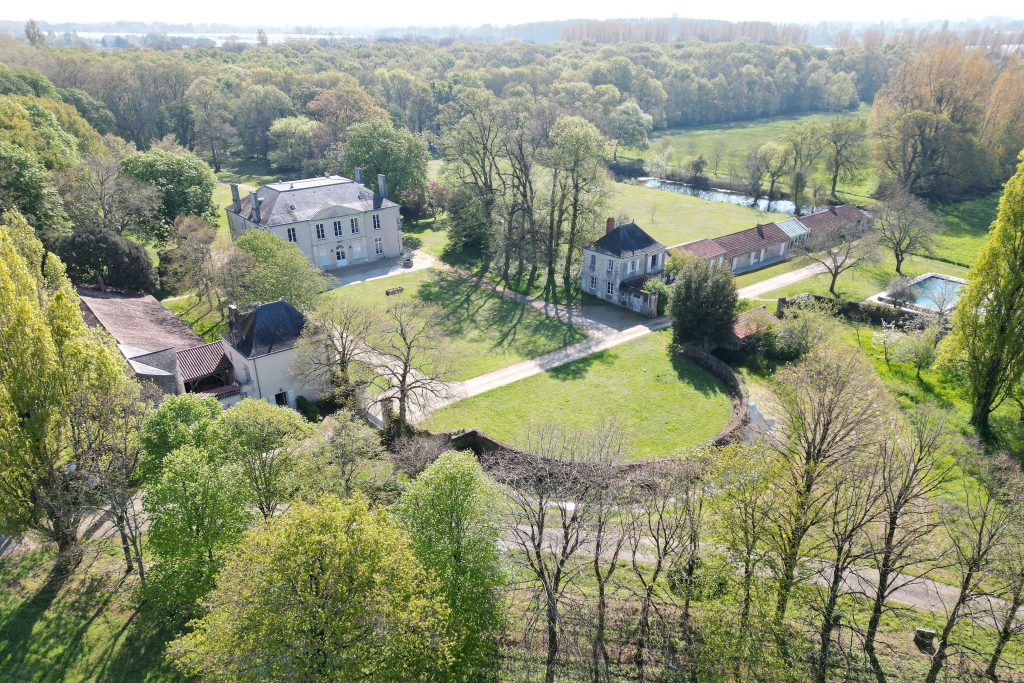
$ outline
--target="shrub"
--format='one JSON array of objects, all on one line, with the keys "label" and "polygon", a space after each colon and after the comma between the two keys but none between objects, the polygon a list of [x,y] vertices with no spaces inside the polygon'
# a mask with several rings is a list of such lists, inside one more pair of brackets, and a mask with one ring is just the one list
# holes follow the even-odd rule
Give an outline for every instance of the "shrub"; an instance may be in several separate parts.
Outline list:
[{"label": "shrub", "polygon": [[302,395],[296,397],[296,410],[308,421],[314,423],[320,422],[321,417],[319,408],[314,402]]},{"label": "shrub", "polygon": [[658,278],[649,278],[644,282],[643,289],[650,292],[657,293],[658,297],[656,314],[660,316],[665,314],[671,294],[671,292],[667,284]]}]

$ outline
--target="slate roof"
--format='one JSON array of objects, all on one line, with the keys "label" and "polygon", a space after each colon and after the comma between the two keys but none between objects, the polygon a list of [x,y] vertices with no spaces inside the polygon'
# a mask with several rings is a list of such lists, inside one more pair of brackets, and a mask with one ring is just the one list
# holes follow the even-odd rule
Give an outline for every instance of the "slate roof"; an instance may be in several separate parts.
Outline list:
[{"label": "slate roof", "polygon": [[724,248],[713,241],[708,239],[701,239],[672,247],[672,251],[685,251],[705,260],[714,258],[724,255],[726,252]]},{"label": "slate roof", "polygon": [[853,205],[847,204],[838,206],[833,206],[821,211],[800,217],[799,221],[811,232],[836,228],[842,228],[852,225],[856,225],[859,221],[872,218],[870,214]]},{"label": "slate roof", "polygon": [[807,227],[802,224],[798,218],[790,218],[783,221],[777,222],[776,225],[791,238],[798,238],[809,233]]},{"label": "slate roof", "polygon": [[258,305],[254,310],[240,317],[225,338],[243,357],[252,358],[293,348],[305,324],[305,319],[302,313],[286,301],[280,301]]},{"label": "slate roof", "polygon": [[219,371],[232,368],[231,364],[225,353],[223,342],[217,341],[177,352],[177,359],[182,382],[188,382],[211,375]]},{"label": "slate roof", "polygon": [[121,346],[152,352],[168,349],[182,350],[203,344],[203,340],[199,337],[151,295],[79,286],[77,290],[83,315],[87,323],[105,328]]},{"label": "slate roof", "polygon": [[[340,176],[330,176],[267,184],[258,189],[255,196],[263,200],[260,206],[260,225],[269,227],[310,220],[325,209],[341,206],[360,212],[398,206],[395,202],[384,198],[361,184]],[[239,216],[255,221],[253,210],[253,193],[241,198]]]},{"label": "slate roof", "polygon": [[725,250],[724,256],[729,259],[776,245],[789,242],[789,236],[773,222],[715,238],[711,240]]},{"label": "slate roof", "polygon": [[595,251],[616,257],[631,256],[635,254],[659,250],[666,247],[655,240],[636,224],[632,222],[618,226],[587,247]]}]

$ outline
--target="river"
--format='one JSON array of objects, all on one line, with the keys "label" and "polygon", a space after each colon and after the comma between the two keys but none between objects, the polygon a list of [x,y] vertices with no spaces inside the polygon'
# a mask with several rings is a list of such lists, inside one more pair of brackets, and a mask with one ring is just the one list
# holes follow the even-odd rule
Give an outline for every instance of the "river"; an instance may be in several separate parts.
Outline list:
[{"label": "river", "polygon": [[[761,197],[755,200],[751,195],[719,188],[700,189],[689,184],[650,177],[640,177],[638,181],[647,187],[691,196],[710,201],[715,201],[750,207],[756,207],[759,211],[782,213],[791,215],[795,213],[795,204],[788,200],[776,200],[769,202],[767,198]],[[817,206],[803,206],[801,213],[806,214],[819,210]]]}]

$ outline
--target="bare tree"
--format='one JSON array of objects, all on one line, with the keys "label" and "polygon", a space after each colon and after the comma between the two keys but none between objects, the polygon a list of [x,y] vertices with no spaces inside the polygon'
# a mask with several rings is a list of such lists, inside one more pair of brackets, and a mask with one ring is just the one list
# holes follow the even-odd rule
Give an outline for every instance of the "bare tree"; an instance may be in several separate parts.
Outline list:
[{"label": "bare tree", "polygon": [[595,481],[590,503],[592,511],[591,534],[591,567],[597,590],[595,609],[595,624],[591,649],[593,683],[611,680],[610,667],[611,662],[606,640],[608,609],[608,593],[611,582],[618,567],[622,550],[627,538],[627,518],[621,511],[628,503],[629,485],[620,469],[623,450],[623,431],[621,425],[613,420],[595,434],[592,440],[594,447]]},{"label": "bare tree", "polygon": [[929,289],[926,296],[933,304],[936,312],[940,329],[945,329],[949,317],[955,308],[960,294],[960,284],[943,278],[937,287]]},{"label": "bare tree", "polygon": [[843,461],[875,447],[887,404],[886,392],[873,372],[859,354],[820,348],[811,352],[800,362],[786,367],[776,374],[778,429],[769,436],[782,471],[774,494],[779,502],[769,515],[769,535],[774,572],[778,583],[775,616],[776,629],[783,626],[792,589],[798,579],[797,573],[805,540],[809,532],[823,522],[823,506],[833,494],[836,481],[835,471]]},{"label": "bare tree", "polygon": [[875,226],[880,244],[893,253],[896,263],[896,272],[902,275],[902,265],[909,254],[916,252],[932,253],[939,227],[938,221],[928,209],[924,202],[903,189],[897,189],[889,194],[875,213]]},{"label": "bare tree", "polygon": [[882,495],[881,479],[877,460],[869,455],[863,455],[842,463],[838,469],[836,483],[831,489],[824,506],[822,553],[826,559],[822,573],[822,586],[818,589],[820,604],[819,647],[814,669],[815,683],[826,683],[833,633],[837,625],[837,609],[840,598],[848,592],[847,576],[856,563],[869,556],[870,550],[865,538],[867,529],[880,511],[879,501]]},{"label": "bare tree", "polygon": [[382,324],[381,342],[367,361],[375,370],[376,376],[372,383],[380,390],[377,401],[387,410],[395,401],[398,405],[395,428],[395,436],[407,435],[411,411],[428,411],[439,402],[449,398],[450,388],[447,379],[449,373],[439,340],[441,336],[430,322],[430,314],[419,304],[400,303],[391,306],[386,310]]},{"label": "bare tree", "polygon": [[763,189],[763,180],[766,170],[766,164],[764,159],[759,153],[759,149],[755,148],[750,150],[744,159],[743,168],[747,181],[747,188],[756,205],[758,200],[761,196]]},{"label": "bare tree", "polygon": [[718,175],[721,162],[725,155],[726,149],[726,145],[725,141],[721,139],[717,139],[714,143],[711,150],[710,159],[714,175]]},{"label": "bare tree", "polygon": [[948,503],[943,513],[943,524],[949,543],[953,569],[958,573],[957,594],[952,606],[948,605],[945,623],[939,635],[924,683],[935,683],[948,658],[950,647],[954,644],[952,638],[955,628],[969,615],[982,593],[980,587],[981,581],[990,569],[1005,540],[1010,518],[1001,507],[996,499],[986,491],[973,488],[970,482],[965,481],[963,504]]},{"label": "bare tree", "polygon": [[[995,555],[992,576],[996,599],[991,602],[993,623],[997,626],[997,640],[986,666],[985,675],[992,680],[997,680],[997,670],[1005,648],[1012,638],[1024,632],[1024,628],[1018,618],[1018,612],[1024,604],[1024,544],[1011,540],[1001,545]],[[1017,463],[1008,456],[1003,455],[997,461],[1000,494],[1009,517],[1007,535],[1008,539],[1020,539],[1024,534],[1024,478]]]},{"label": "bare tree", "polygon": [[323,392],[338,403],[358,411],[358,388],[352,376],[353,364],[365,361],[370,352],[367,342],[375,321],[374,313],[365,306],[342,299],[330,298],[314,311],[307,314],[306,322],[296,346],[296,354],[293,369],[304,385],[321,387]]},{"label": "bare tree", "polygon": [[887,601],[894,593],[920,579],[906,572],[909,565],[929,560],[927,546],[938,523],[933,509],[934,493],[948,482],[954,465],[945,461],[949,453],[946,414],[928,406],[923,406],[892,425],[888,438],[880,442],[878,451],[879,473],[882,483],[881,518],[870,538],[872,567],[877,571],[872,606],[863,646],[877,672],[878,666],[875,651],[875,641]]},{"label": "bare tree", "polygon": [[594,466],[587,440],[552,426],[533,427],[526,440],[527,449],[533,456],[510,452],[493,455],[489,469],[503,488],[506,500],[510,542],[515,551],[514,555],[538,589],[543,608],[546,637],[545,683],[554,683],[561,642],[562,610],[567,592],[585,570],[587,564],[578,556],[590,539],[594,512],[589,504],[595,485]]},{"label": "bare tree", "polygon": [[87,473],[93,483],[93,490],[103,516],[117,529],[125,562],[126,572],[138,571],[140,581],[144,586],[146,576],[143,554],[141,509],[137,497],[139,483],[137,470],[141,449],[138,437],[147,407],[138,385],[129,385],[123,393],[106,398],[102,410],[95,413],[95,420],[87,422],[74,422],[76,439],[81,446],[93,452],[93,456],[87,459],[92,465]]},{"label": "bare tree", "polygon": [[829,172],[831,180],[830,196],[837,199],[837,184],[840,179],[849,180],[856,178],[865,164],[867,157],[865,146],[866,122],[862,119],[850,117],[837,117],[831,121],[824,131],[824,137],[826,152],[826,167]]},{"label": "bare tree", "polygon": [[718,516],[719,532],[723,537],[729,554],[742,568],[742,584],[739,619],[741,634],[748,633],[754,578],[765,560],[768,512],[773,506],[773,477],[778,474],[768,448],[762,442],[748,446],[734,447],[723,452],[723,477],[724,485],[721,493],[722,507]]},{"label": "bare tree", "polygon": [[829,291],[834,296],[838,296],[835,290],[837,279],[844,272],[876,261],[878,257],[878,243],[876,233],[868,229],[849,226],[844,228],[836,227],[823,228],[815,231],[809,240],[801,245],[805,258],[811,262],[821,264],[831,277]]}]

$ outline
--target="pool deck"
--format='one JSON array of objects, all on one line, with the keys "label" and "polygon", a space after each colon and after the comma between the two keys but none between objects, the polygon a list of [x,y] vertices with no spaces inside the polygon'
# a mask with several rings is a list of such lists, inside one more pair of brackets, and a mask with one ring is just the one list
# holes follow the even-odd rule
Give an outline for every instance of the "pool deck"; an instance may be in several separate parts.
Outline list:
[{"label": "pool deck", "polygon": [[[940,273],[930,272],[914,277],[908,283],[911,287],[931,278],[935,278],[957,283],[961,285],[966,284],[966,280],[958,277]],[[889,291],[882,291],[868,298],[864,301],[878,304],[894,306],[886,301],[882,301],[883,298],[889,298]],[[914,313],[920,313],[922,308],[924,311],[937,312],[937,309],[930,306],[924,306],[915,303],[913,308],[909,307],[899,307],[903,310]]]}]

